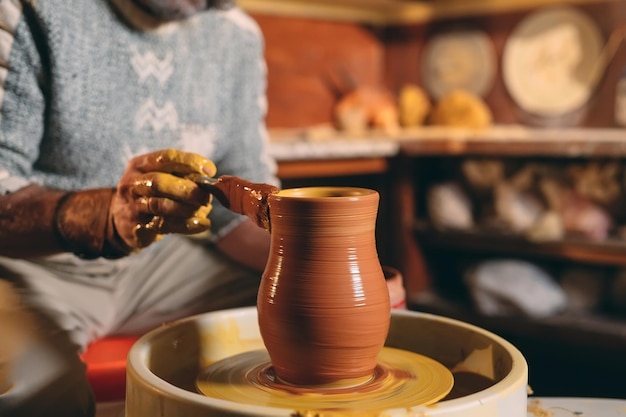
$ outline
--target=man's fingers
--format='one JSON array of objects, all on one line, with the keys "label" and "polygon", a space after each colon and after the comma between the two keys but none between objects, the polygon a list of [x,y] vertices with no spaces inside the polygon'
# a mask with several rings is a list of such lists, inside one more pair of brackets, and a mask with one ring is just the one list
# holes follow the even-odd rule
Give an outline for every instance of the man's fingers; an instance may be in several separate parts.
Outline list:
[{"label": "man's fingers", "polygon": [[210,176],[215,176],[217,170],[213,162],[206,158],[194,153],[180,151],[175,149],[166,149],[135,157],[131,162],[132,167],[141,172],[159,171],[182,176],[195,172]]},{"label": "man's fingers", "polygon": [[160,172],[150,172],[135,178],[132,183],[132,195],[139,197],[157,197],[166,198],[183,202],[188,204],[203,205],[207,203],[211,197],[207,191],[203,190],[196,184],[192,181],[166,173]]},{"label": "man's fingers", "polygon": [[209,219],[205,217],[193,217],[189,218],[183,219],[168,218],[162,225],[160,232],[164,234],[169,233],[185,234],[188,235],[203,232],[209,229],[211,224]]},{"label": "man's fingers", "polygon": [[194,216],[186,218],[175,218],[171,217],[167,218],[155,215],[145,222],[137,224],[134,230],[135,241],[138,248],[146,247],[155,241],[160,239],[162,235],[172,233],[191,235],[200,233],[210,229],[210,220],[204,216]]},{"label": "man's fingers", "polygon": [[216,173],[216,168],[213,162],[197,154],[173,149],[167,149],[139,156],[132,159],[118,184],[114,208],[115,223],[123,240],[132,248],[142,248],[161,238],[164,233],[196,234],[210,229],[209,215],[212,197],[209,192],[200,188],[194,182],[182,177],[194,173],[213,177]]},{"label": "man's fingers", "polygon": [[136,200],[137,207],[136,212],[140,213],[170,217],[182,218],[193,217],[198,209],[204,206],[181,203],[167,198],[142,196]]}]

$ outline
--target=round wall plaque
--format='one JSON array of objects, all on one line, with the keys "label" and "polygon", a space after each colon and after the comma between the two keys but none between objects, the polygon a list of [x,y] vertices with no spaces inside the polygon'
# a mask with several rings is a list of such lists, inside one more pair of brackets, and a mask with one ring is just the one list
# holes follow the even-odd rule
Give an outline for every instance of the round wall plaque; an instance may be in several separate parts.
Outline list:
[{"label": "round wall plaque", "polygon": [[576,8],[565,6],[560,6],[539,10],[529,15],[516,27],[506,43],[503,53],[502,61],[503,80],[512,98],[522,110],[543,117],[557,117],[581,108],[587,103],[593,92],[596,82],[594,66],[601,55],[603,46],[602,35],[593,21],[585,14]]},{"label": "round wall plaque", "polygon": [[483,96],[488,93],[492,86],[497,67],[494,49],[491,40],[487,34],[479,30],[469,29],[456,29],[434,35],[428,42],[423,53],[422,66],[422,75],[424,86],[432,97],[439,99],[455,90],[462,90],[470,92],[478,96]]}]

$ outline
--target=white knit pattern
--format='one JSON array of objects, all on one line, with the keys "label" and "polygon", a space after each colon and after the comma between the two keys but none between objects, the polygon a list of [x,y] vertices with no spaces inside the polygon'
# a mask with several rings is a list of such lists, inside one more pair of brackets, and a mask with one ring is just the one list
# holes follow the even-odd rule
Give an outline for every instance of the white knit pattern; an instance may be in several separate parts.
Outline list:
[{"label": "white knit pattern", "polygon": [[176,130],[178,127],[178,114],[173,102],[166,102],[163,106],[159,107],[151,97],[145,100],[143,105],[139,107],[135,117],[135,127],[138,131],[144,128],[150,128],[157,132],[161,131],[166,127],[172,130]]},{"label": "white knit pattern", "polygon": [[158,81],[160,85],[164,85],[173,73],[174,72],[173,61],[173,53],[170,51],[160,60],[155,53],[151,51],[141,53],[136,46],[132,45],[131,48],[132,59],[131,60],[131,64],[138,76],[140,82],[143,82],[150,77],[154,77]]}]

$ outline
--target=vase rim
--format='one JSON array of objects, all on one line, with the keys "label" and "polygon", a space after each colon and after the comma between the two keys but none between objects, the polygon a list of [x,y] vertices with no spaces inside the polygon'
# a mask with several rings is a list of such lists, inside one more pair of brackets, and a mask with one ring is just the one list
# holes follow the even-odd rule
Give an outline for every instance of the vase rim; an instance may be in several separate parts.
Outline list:
[{"label": "vase rim", "polygon": [[352,199],[378,194],[376,190],[361,187],[341,186],[310,186],[308,187],[288,188],[282,190],[275,194],[272,194],[272,197],[279,198],[296,199],[301,200],[312,199],[316,200],[321,199]]}]

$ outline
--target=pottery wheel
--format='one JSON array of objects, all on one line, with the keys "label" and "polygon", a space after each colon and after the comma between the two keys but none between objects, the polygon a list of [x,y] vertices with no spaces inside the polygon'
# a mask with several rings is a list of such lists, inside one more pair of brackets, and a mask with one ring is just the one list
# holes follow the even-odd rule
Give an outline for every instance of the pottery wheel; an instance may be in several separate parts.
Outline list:
[{"label": "pottery wheel", "polygon": [[446,396],[452,388],[454,382],[452,373],[440,363],[426,356],[403,350],[385,347],[379,355],[378,364],[372,376],[353,385],[345,385],[317,387],[303,387],[290,385],[277,379],[273,372],[269,356],[265,350],[254,350],[230,357],[212,364],[201,372],[196,382],[199,392],[209,397],[245,404],[303,410],[330,410],[335,411],[356,409],[372,411],[377,409],[404,408],[413,406],[433,404]]}]

